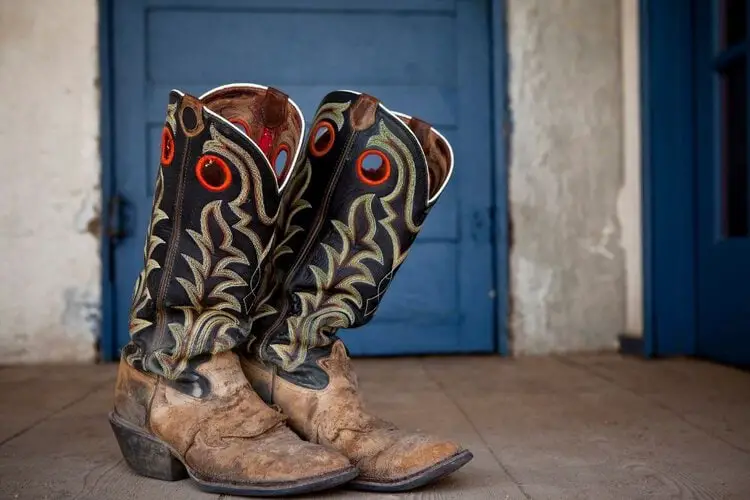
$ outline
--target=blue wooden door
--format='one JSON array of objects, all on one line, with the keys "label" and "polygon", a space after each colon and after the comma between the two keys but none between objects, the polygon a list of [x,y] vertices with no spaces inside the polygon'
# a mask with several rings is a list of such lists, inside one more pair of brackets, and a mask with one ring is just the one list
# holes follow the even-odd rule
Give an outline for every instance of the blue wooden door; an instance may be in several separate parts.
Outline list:
[{"label": "blue wooden door", "polygon": [[695,0],[695,36],[696,119],[698,228],[697,233],[697,310],[698,328],[696,353],[726,363],[750,365],[750,176],[747,171],[750,142],[748,87],[748,72],[750,11],[746,0]]},{"label": "blue wooden door", "polygon": [[298,103],[309,121],[325,93],[342,88],[367,92],[381,99],[388,107],[430,121],[451,140],[457,161],[453,178],[384,299],[374,320],[362,329],[342,333],[354,354],[481,352],[495,349],[492,249],[490,211],[493,202],[491,144],[489,2],[481,0],[382,0],[370,2],[347,0],[112,0],[113,134],[115,191],[125,202],[123,210],[130,232],[114,246],[114,321],[118,348],[128,340],[127,315],[133,283],[142,262],[142,247],[159,155],[158,148],[168,92],[172,87],[197,95],[215,86],[233,82],[252,82],[279,87]]}]

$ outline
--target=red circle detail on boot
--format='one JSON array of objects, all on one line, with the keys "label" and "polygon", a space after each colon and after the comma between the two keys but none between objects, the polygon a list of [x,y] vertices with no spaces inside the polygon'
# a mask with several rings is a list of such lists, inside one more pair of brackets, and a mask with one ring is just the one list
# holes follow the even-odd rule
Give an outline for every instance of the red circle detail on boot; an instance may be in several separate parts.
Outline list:
[{"label": "red circle detail on boot", "polygon": [[386,181],[389,177],[391,172],[391,163],[387,156],[379,150],[370,149],[362,152],[357,159],[356,165],[357,169],[357,174],[361,181],[368,185],[375,186],[379,185]]},{"label": "red circle detail on boot", "polygon": [[335,137],[335,131],[332,125],[325,121],[320,121],[314,128],[310,136],[309,150],[311,155],[317,157],[321,157],[328,153],[333,146]]},{"label": "red circle detail on boot", "polygon": [[171,130],[168,126],[164,126],[161,136],[161,155],[160,162],[164,167],[168,166],[172,163],[174,156],[175,152],[175,148],[173,135]]},{"label": "red circle detail on boot", "polygon": [[230,168],[224,160],[217,156],[208,154],[202,156],[196,164],[195,173],[198,180],[203,187],[212,192],[219,192],[225,190],[231,183],[232,177]]}]

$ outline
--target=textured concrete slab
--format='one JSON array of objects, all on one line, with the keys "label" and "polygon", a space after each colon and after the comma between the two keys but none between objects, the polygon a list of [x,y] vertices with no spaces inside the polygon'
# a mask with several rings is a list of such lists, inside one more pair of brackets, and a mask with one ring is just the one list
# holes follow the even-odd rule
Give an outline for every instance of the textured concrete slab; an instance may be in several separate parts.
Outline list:
[{"label": "textured concrete slab", "polygon": [[[355,360],[361,383],[371,407],[383,417],[405,427],[434,432],[458,439],[472,449],[476,458],[460,472],[435,485],[404,495],[378,495],[339,490],[309,498],[550,499],[750,499],[750,373],[694,360],[646,361],[609,355],[506,359],[490,357],[412,358]],[[188,481],[167,483],[135,476],[123,462],[105,417],[111,404],[115,367],[111,366],[73,366],[11,367],[0,369],[0,499],[150,499],[155,498],[216,499],[220,496],[201,493]]]}]

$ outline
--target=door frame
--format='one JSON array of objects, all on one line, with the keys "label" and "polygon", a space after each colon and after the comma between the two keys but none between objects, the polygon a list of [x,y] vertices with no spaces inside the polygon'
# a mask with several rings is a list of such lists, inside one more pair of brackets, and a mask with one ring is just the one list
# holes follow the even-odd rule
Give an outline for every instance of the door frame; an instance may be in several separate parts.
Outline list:
[{"label": "door frame", "polygon": [[645,357],[692,355],[697,353],[698,320],[697,279],[697,157],[693,145],[696,137],[695,88],[693,50],[695,40],[693,2],[682,0],[639,0],[642,160],[642,200],[644,344],[643,353]]},{"label": "door frame", "polygon": [[[507,183],[508,175],[508,147],[511,130],[511,124],[507,93],[507,59],[506,0],[488,0],[491,14],[489,21],[490,45],[492,66],[490,70],[491,86],[491,104],[493,111],[492,136],[496,138],[492,145],[494,203],[491,209],[491,239],[493,243],[494,309],[494,351],[502,355],[511,354],[508,340],[509,260],[509,236]],[[112,17],[114,0],[99,0],[99,57],[100,79],[100,135],[102,215],[104,222],[101,237],[101,335],[98,346],[100,360],[108,362],[119,358],[114,326],[116,322],[113,267],[113,247],[109,234],[111,216],[109,202],[115,192],[116,182],[114,169],[113,112],[114,93],[112,43],[114,21]]]},{"label": "door frame", "polygon": [[114,88],[113,75],[112,39],[114,23],[112,17],[114,0],[99,0],[98,18],[99,22],[98,36],[99,50],[100,118],[100,141],[101,175],[100,181],[102,218],[100,247],[101,267],[101,313],[100,338],[98,344],[98,353],[100,361],[109,362],[119,359],[119,355],[114,327],[116,319],[115,308],[115,290],[113,252],[114,248],[109,234],[110,230],[111,212],[110,201],[116,189],[114,168],[113,111]]},{"label": "door frame", "polygon": [[511,356],[512,348],[509,341],[510,303],[510,266],[510,244],[512,240],[508,204],[509,194],[508,190],[510,141],[512,134],[512,122],[508,91],[508,62],[510,57],[507,42],[507,0],[490,0],[490,23],[491,79],[491,104],[493,112],[492,135],[495,139],[492,145],[494,168],[494,203],[492,217],[492,240],[494,247],[494,258],[495,344],[494,351],[503,356]]}]

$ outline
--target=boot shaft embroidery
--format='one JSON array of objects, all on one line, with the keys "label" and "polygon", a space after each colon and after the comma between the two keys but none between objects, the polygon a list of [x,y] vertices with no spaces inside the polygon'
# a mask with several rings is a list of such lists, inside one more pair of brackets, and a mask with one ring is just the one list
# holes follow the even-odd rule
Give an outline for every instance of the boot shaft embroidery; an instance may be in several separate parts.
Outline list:
[{"label": "boot shaft embroidery", "polygon": [[[314,119],[306,151],[290,181],[280,211],[278,244],[273,256],[275,282],[264,293],[255,317],[264,338],[257,350],[261,357],[279,364],[285,371],[293,371],[306,361],[308,350],[329,345],[337,329],[362,326],[371,319],[396,272],[403,262],[427,215],[449,178],[453,160],[448,142],[424,122],[391,112],[372,97],[348,91],[336,91],[325,97]],[[445,160],[435,167],[427,155]]]},{"label": "boot shaft embroidery", "polygon": [[[153,206],[144,249],[144,266],[136,281],[130,314],[131,341],[122,352],[127,362],[136,368],[162,376],[176,383],[184,383],[186,392],[198,394],[203,392],[193,368],[208,356],[229,350],[250,339],[249,316],[256,302],[264,268],[275,244],[277,220],[281,198],[280,186],[286,179],[279,179],[265,154],[244,130],[210,109],[206,102],[215,102],[236,120],[251,121],[256,129],[267,130],[276,138],[271,147],[299,151],[301,138],[289,135],[301,132],[302,117],[296,105],[288,104],[274,91],[273,107],[276,112],[273,124],[256,123],[252,104],[271,91],[259,86],[219,88],[200,99],[175,91],[171,92],[162,137],[160,164],[155,185]],[[232,108],[232,98],[240,103]]]}]

